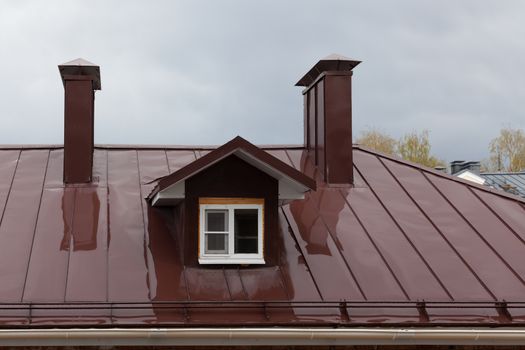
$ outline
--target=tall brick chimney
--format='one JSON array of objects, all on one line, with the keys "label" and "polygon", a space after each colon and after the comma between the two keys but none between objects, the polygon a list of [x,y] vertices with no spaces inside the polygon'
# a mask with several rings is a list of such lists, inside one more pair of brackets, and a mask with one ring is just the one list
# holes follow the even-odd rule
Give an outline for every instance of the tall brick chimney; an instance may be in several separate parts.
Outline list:
[{"label": "tall brick chimney", "polygon": [[325,182],[332,184],[353,184],[352,133],[352,116],[351,85],[352,69],[361,62],[342,56],[333,54],[316,63],[299,81],[296,85],[307,87],[303,90],[304,100],[305,145],[311,153],[320,172]]},{"label": "tall brick chimney", "polygon": [[94,104],[95,90],[101,90],[100,71],[99,66],[80,58],[58,66],[61,76],[65,91],[64,118],[64,156],[63,179],[64,183],[87,183],[92,181],[92,175],[94,140]]}]

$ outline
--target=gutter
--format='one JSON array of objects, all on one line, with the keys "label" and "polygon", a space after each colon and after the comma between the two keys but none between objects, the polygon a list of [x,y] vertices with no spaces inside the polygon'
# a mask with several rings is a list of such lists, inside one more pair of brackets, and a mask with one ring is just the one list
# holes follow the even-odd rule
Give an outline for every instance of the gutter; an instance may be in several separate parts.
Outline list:
[{"label": "gutter", "polygon": [[257,345],[275,346],[296,345],[434,345],[525,345],[525,328],[435,328],[307,328],[193,328],[189,329],[177,328],[145,328],[129,329],[123,328],[97,329],[0,329],[0,346],[98,346],[102,345],[125,346],[174,346],[178,345],[209,346],[234,346]]}]

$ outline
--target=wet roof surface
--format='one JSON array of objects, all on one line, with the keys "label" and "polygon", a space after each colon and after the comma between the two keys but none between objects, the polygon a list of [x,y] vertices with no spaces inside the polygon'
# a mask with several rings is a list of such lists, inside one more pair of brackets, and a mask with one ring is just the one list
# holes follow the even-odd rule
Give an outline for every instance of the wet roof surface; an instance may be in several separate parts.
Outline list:
[{"label": "wet roof surface", "polygon": [[[161,216],[149,208],[145,198],[155,185],[152,180],[174,172],[205,154],[207,150],[145,149],[111,149],[98,147],[94,155],[94,184],[64,187],[62,181],[63,149],[0,149],[0,324],[11,326],[128,325],[160,324],[181,325],[337,324],[342,325],[371,324],[525,324],[525,211],[523,203],[516,197],[485,188],[359,148],[354,149],[355,187],[328,187],[318,180],[317,191],[307,194],[306,198],[281,208],[279,212],[281,257],[278,267],[213,268],[184,266],[181,261],[180,246],[170,234]],[[319,179],[305,150],[290,148],[267,150],[271,154],[309,176]]]}]

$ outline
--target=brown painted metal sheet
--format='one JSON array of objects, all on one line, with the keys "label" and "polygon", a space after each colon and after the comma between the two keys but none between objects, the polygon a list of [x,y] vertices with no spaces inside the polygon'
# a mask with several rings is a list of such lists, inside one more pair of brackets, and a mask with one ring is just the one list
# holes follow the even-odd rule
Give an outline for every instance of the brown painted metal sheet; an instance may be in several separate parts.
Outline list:
[{"label": "brown painted metal sheet", "polygon": [[138,160],[136,151],[117,151],[108,153],[108,246],[108,296],[109,300],[132,301],[141,301],[148,300],[150,296],[148,284],[148,271],[145,242],[145,229],[143,215],[143,205],[140,190],[140,181],[138,171]]},{"label": "brown painted metal sheet", "polygon": [[49,151],[45,150],[37,150],[33,151],[23,151],[20,156],[13,181],[10,190],[7,202],[4,209],[0,229],[0,276],[2,276],[2,283],[0,283],[0,295],[4,301],[21,301],[25,284],[27,269],[29,263],[34,234],[39,212],[39,206],[41,199],[44,180],[48,161]]},{"label": "brown painted metal sheet", "polygon": [[280,264],[283,282],[286,287],[286,293],[289,299],[299,301],[308,300],[317,301],[321,301],[321,296],[306,262],[300,250],[298,250],[294,238],[290,233],[291,229],[282,210],[279,210],[279,222],[280,232],[279,239],[282,240],[280,249],[281,253],[280,260]]},{"label": "brown painted metal sheet", "polygon": [[489,246],[510,271],[512,271],[521,282],[525,289],[525,281],[521,276],[525,276],[525,246],[520,238],[509,229],[507,225],[482,202],[475,195],[468,187],[433,176],[429,176],[429,178],[443,194],[448,200],[451,205],[458,209],[459,213],[477,233],[482,240]]},{"label": "brown painted metal sheet", "polygon": [[[473,234],[472,241],[477,240],[479,245],[473,253],[478,254],[485,260],[485,266],[484,273],[491,275],[499,290],[496,294],[500,300],[510,300],[522,297],[525,293],[525,285],[522,273],[523,264],[525,260],[525,255],[515,256],[514,254],[522,252],[525,247],[522,242],[518,241],[494,215],[478,207],[481,211],[477,215],[472,212],[472,207],[482,203],[476,202],[472,195],[465,187],[453,182],[445,180],[434,175],[428,175],[428,179],[432,182],[457,212],[468,226]],[[521,260],[521,270],[518,265]],[[494,231],[487,231],[487,227]],[[469,249],[474,249],[472,244]],[[513,247],[510,245],[518,245]]]},{"label": "brown painted metal sheet", "polygon": [[12,150],[8,151],[1,151],[0,154],[0,214],[1,212],[0,220],[2,220],[4,212],[5,206],[7,202],[10,192],[14,174],[18,165],[19,157],[22,151],[16,150]]},{"label": "brown painted metal sheet", "polygon": [[522,243],[525,243],[525,231],[522,225],[523,217],[525,214],[525,206],[516,201],[510,201],[480,190],[478,189],[472,189],[473,193],[482,201],[483,201],[494,214],[499,217],[503,224],[507,226],[509,230],[511,230]]},{"label": "brown painted metal sheet", "polygon": [[355,276],[367,300],[405,300],[409,298],[404,293],[394,275],[369,234],[359,222],[352,210],[345,201],[349,190],[326,188],[321,188],[319,211],[329,231],[340,250],[349,268]]},{"label": "brown painted metal sheet", "polygon": [[166,151],[166,155],[168,162],[169,169],[169,173],[174,172],[187,165],[197,159],[195,155],[196,151],[190,150],[178,150],[174,151]]},{"label": "brown painted metal sheet", "polygon": [[[204,267],[184,265],[181,210],[149,207],[145,198],[155,185],[152,180],[176,171],[201,156],[202,149],[107,149],[98,147],[94,154],[93,183],[67,186],[62,183],[63,150],[59,149],[0,149],[0,302],[12,304],[0,306],[0,324],[14,326],[28,324],[74,326],[159,324],[168,325],[301,325],[460,324],[485,325],[525,323],[525,305],[514,307],[512,302],[524,302],[525,205],[521,200],[448,177],[423,168],[358,148],[354,148],[355,176],[354,186],[325,186],[310,153],[297,148],[268,150],[273,156],[317,181],[317,189],[301,200],[280,208],[275,247],[279,252],[275,265],[259,267]],[[77,303],[101,302],[99,306],[84,307]],[[431,302],[448,302],[445,307]],[[131,301],[139,304],[117,304]]]},{"label": "brown painted metal sheet", "polygon": [[68,273],[68,264],[70,252],[71,231],[75,198],[75,189],[52,188],[44,190],[42,198],[39,219],[36,227],[26,280],[23,298],[24,302],[38,301],[63,302],[65,298],[66,284]]},{"label": "brown painted metal sheet", "polygon": [[480,294],[485,300],[490,297],[484,290],[456,253],[443,237],[443,233],[438,231],[437,229],[400,184],[377,157],[363,152],[357,152],[354,160],[358,169],[376,169],[372,171],[361,171],[370,187],[381,200],[385,208],[394,219],[414,250],[418,252],[428,269],[439,283],[450,299],[462,299],[465,286],[469,282],[474,294]]},{"label": "brown painted metal sheet", "polygon": [[285,212],[295,238],[312,273],[315,279],[323,300],[338,300],[343,299],[362,300],[364,297],[352,274],[349,270],[336,245],[330,235],[316,208],[316,200],[312,198],[314,194],[309,194],[307,200],[292,203],[289,208],[285,208]]},{"label": "brown painted metal sheet", "polygon": [[107,188],[76,188],[75,195],[74,213],[69,251],[70,251],[66,296],[66,301],[104,301],[108,299],[107,293],[108,275],[108,242],[107,227],[108,223],[107,216],[108,211],[107,200]]},{"label": "brown painted metal sheet", "polygon": [[[516,298],[515,290],[521,290],[523,286],[494,253],[491,247],[487,245],[471,227],[467,221],[452,207],[438,190],[431,184],[426,176],[416,169],[406,167],[401,164],[397,168],[388,163],[389,167],[406,189],[410,195],[444,236],[468,267],[475,275],[480,284],[484,286],[485,292],[469,281],[460,279],[455,283],[464,287],[461,299],[475,300],[485,299],[488,292],[495,299],[501,300],[505,298]],[[443,265],[449,261],[443,261]]]},{"label": "brown painted metal sheet", "polygon": [[494,297],[479,277],[476,267],[478,257],[470,254],[467,245],[476,243],[469,239],[468,232],[462,233],[462,222],[451,210],[419,170],[402,165],[389,160],[382,160],[385,166],[397,180],[399,185],[406,193],[417,207],[412,215],[423,215],[428,221],[427,229],[432,237],[428,240],[434,244],[428,249],[433,249],[438,253],[434,261],[429,261],[436,271],[442,271],[440,275],[452,296],[460,300],[464,298],[475,300],[489,300]]},{"label": "brown painted metal sheet", "polygon": [[[350,191],[346,199],[363,225],[382,254],[390,268],[394,273],[410,300],[424,299],[439,300],[445,300],[449,297],[432,272],[426,265],[425,261],[418,251],[414,250],[412,244],[398,226],[389,212],[384,209],[383,204],[370,188],[361,188]],[[357,178],[361,177],[356,170],[353,177]]]}]

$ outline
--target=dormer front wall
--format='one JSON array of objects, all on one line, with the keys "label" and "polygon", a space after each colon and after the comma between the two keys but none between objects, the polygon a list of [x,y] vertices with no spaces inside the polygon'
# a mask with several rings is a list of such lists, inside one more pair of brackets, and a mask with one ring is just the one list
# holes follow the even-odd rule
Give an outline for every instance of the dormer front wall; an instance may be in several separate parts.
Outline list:
[{"label": "dormer front wall", "polygon": [[277,264],[278,248],[275,239],[277,229],[278,191],[278,180],[261,171],[234,155],[230,155],[219,162],[186,180],[184,207],[185,213],[185,228],[183,236],[184,246],[184,261],[186,265],[195,266],[199,265],[199,199],[207,198],[236,199],[244,200],[249,199],[260,199],[264,200],[263,221],[264,232],[263,239],[263,255],[266,267]]}]

